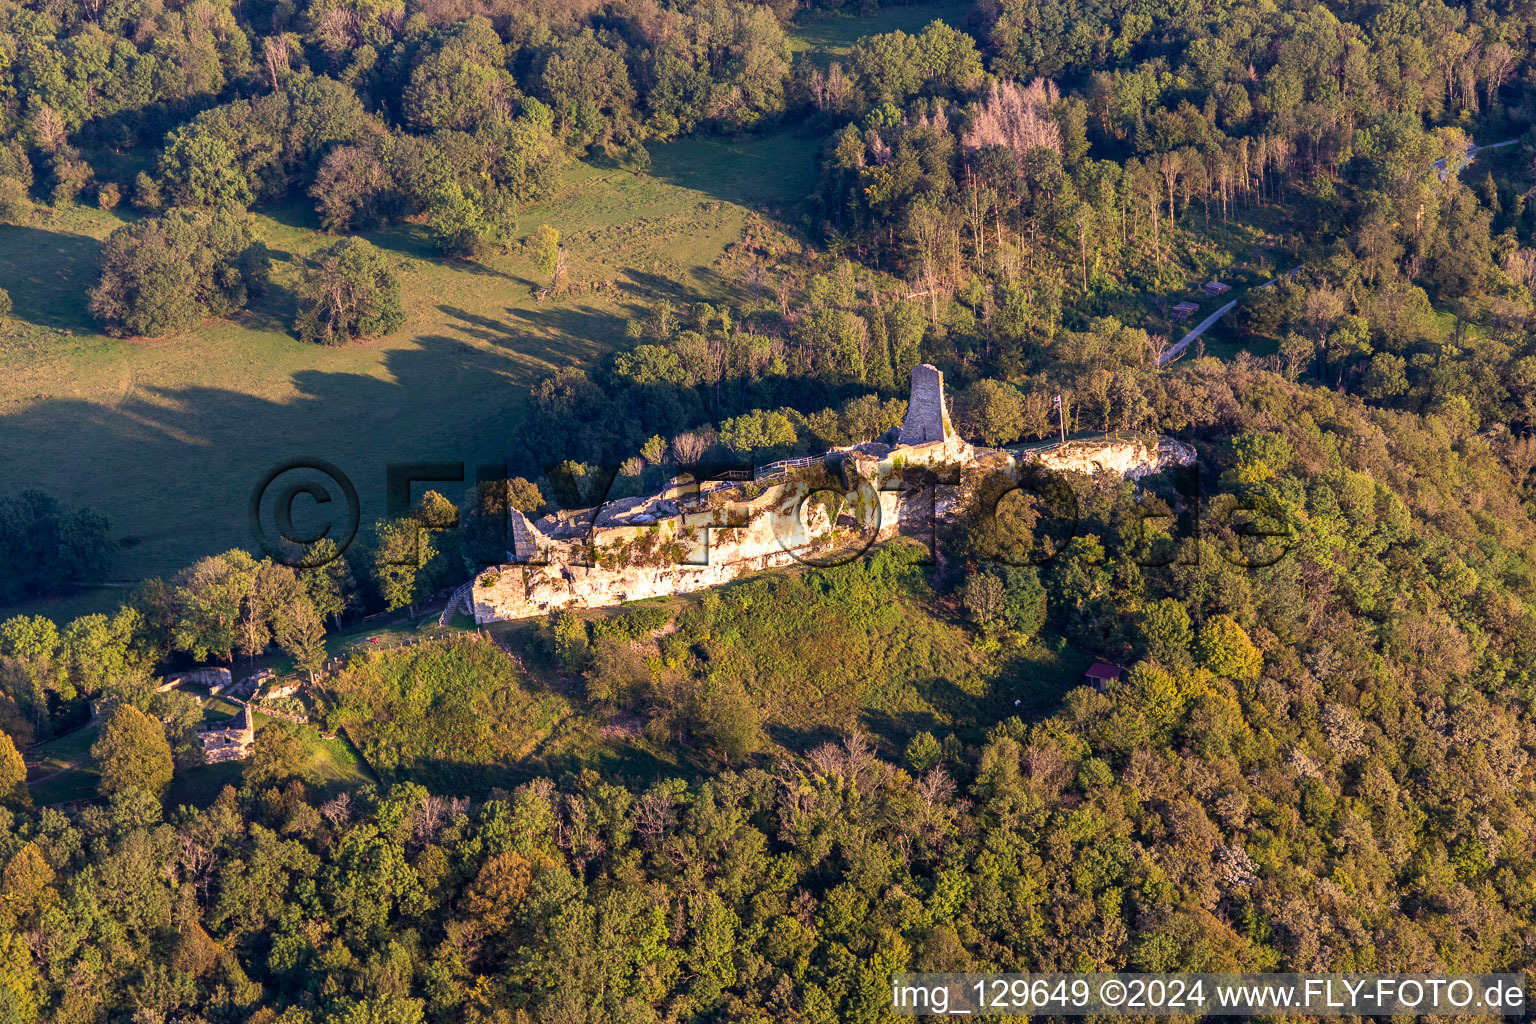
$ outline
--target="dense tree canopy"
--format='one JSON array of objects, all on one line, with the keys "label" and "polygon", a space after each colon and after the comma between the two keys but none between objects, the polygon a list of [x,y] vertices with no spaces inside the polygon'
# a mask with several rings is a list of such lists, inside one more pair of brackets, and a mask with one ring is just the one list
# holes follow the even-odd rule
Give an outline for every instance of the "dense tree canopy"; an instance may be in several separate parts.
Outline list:
[{"label": "dense tree canopy", "polygon": [[[0,223],[41,224],[83,198],[134,210],[104,244],[90,312],[114,336],[173,334],[247,306],[270,262],[247,210],[298,199],[338,236],[409,220],[447,258],[474,258],[527,236],[555,300],[577,238],[517,217],[555,192],[567,160],[645,169],[647,143],[778,125],[820,141],[816,190],[791,218],[757,210],[715,266],[721,288],[686,296],[680,281],[629,295],[622,343],[598,360],[550,366],[511,414],[511,474],[374,524],[342,559],[326,540],[292,566],[233,549],[142,584],[120,609],[58,623],[29,609],[0,624],[0,1017],[26,1022],[877,1021],[894,970],[1526,971],[1535,960],[1536,302],[1531,10],[1465,2],[1153,4],[978,0],[963,19],[859,37],[835,55],[790,49],[794,0],[457,4],[434,0],[62,4],[0,0]],[[958,499],[931,566],[900,539],[848,565],[767,575],[687,600],[552,617],[485,640],[468,634],[326,664],[326,624],[406,608],[504,559],[509,508],[533,515],[661,489],[683,467],[778,460],[885,437],[902,419],[911,366],[926,360],[945,370],[958,431],[986,446],[1139,429],[1177,435],[1195,447],[1203,493],[1171,478],[992,479]],[[290,657],[315,717],[360,750],[376,779],[347,783],[311,770],[316,735],[265,723],[236,783],[187,807],[161,806],[168,786],[200,777],[199,703],[153,678],[190,662]],[[112,545],[102,518],[30,492],[0,501],[0,601],[39,597],[106,572]],[[296,334],[330,344],[389,332],[404,322],[392,257],[349,237],[318,253],[297,299]],[[92,727],[101,800],[30,809],[13,752]],[[1175,303],[1212,279],[1234,285],[1235,315],[1162,366],[1186,326]],[[1124,670],[1104,687],[1081,685],[1084,665],[1103,657]],[[1470,141],[1516,143],[1468,160]]]},{"label": "dense tree canopy", "polygon": [[171,752],[162,724],[127,703],[113,709],[107,717],[91,753],[101,775],[100,790],[105,795],[110,796],[139,791],[159,800],[171,782],[173,771]]},{"label": "dense tree canopy", "polygon": [[102,579],[110,567],[114,548],[107,518],[89,509],[67,509],[41,491],[27,490],[18,495],[0,497],[0,602],[11,602],[27,596],[67,593],[81,584]]},{"label": "dense tree canopy", "polygon": [[100,279],[90,294],[90,310],[107,332],[118,336],[157,335],[194,328],[205,317],[222,315],[244,307],[251,295],[265,288],[270,259],[265,245],[255,240],[250,221],[221,209],[211,214],[175,209],[162,216],[118,228],[105,242],[100,259]]}]

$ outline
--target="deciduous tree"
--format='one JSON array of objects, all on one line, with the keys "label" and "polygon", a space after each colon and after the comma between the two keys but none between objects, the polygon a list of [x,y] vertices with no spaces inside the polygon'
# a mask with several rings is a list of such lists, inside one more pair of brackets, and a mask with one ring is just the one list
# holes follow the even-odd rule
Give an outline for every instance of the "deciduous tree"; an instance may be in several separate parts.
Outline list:
[{"label": "deciduous tree", "polygon": [[158,217],[117,228],[102,247],[99,281],[90,291],[90,311],[109,334],[155,336],[192,328],[205,316],[221,316],[245,306],[250,297],[265,288],[270,260],[266,247],[255,239],[252,223],[247,217],[220,210],[211,214],[177,209]]},{"label": "deciduous tree", "polygon": [[15,809],[26,810],[31,808],[31,798],[26,782],[26,767],[23,759],[9,735],[0,731],[0,802]]},{"label": "deciduous tree", "polygon": [[90,752],[100,774],[99,790],[103,795],[112,796],[138,789],[158,800],[162,799],[173,777],[171,749],[161,724],[131,705],[119,704],[108,716]]},{"label": "deciduous tree", "polygon": [[316,266],[306,269],[295,325],[299,337],[305,341],[333,345],[385,335],[405,322],[398,278],[382,253],[366,239],[349,237],[316,255]]}]

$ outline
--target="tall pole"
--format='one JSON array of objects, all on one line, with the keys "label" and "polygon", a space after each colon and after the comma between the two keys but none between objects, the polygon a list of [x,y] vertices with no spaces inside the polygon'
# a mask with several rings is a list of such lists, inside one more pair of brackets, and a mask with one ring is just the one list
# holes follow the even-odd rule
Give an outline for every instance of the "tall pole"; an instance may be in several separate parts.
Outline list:
[{"label": "tall pole", "polygon": [[1061,444],[1065,444],[1064,408],[1063,410],[1062,394],[1058,393],[1054,399],[1054,403],[1057,409],[1060,427]]}]

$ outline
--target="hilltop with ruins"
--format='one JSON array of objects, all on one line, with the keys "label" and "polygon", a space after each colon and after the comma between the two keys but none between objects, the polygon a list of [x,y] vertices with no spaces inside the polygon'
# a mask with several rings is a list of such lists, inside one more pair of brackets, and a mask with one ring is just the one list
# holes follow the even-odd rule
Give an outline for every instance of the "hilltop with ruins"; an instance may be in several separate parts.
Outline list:
[{"label": "hilltop with ruins", "polygon": [[983,472],[1006,473],[1016,480],[1024,467],[1033,464],[1053,472],[1114,473],[1131,480],[1194,461],[1193,448],[1164,436],[1068,441],[1013,451],[972,446],[954,432],[941,371],[930,364],[913,367],[908,408],[902,425],[879,440],[836,449],[817,457],[782,461],[755,469],[748,479],[699,479],[683,473],[656,495],[612,502],[596,510],[565,511],[534,521],[512,511],[510,561],[481,572],[458,596],[470,606],[477,624],[536,616],[560,609],[605,607],[639,599],[691,592],[726,583],[748,573],[797,563],[832,564],[900,534],[931,539],[935,523],[951,518],[968,478]]}]

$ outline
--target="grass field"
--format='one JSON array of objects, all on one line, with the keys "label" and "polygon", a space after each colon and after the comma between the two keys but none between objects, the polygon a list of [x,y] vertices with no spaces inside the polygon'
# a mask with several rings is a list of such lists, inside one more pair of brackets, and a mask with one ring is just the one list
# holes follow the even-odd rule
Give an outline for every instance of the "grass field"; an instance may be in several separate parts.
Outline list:
[{"label": "grass field", "polygon": [[48,743],[38,745],[26,751],[29,782],[34,803],[43,805],[95,797],[98,775],[90,763],[90,749],[97,737],[99,724],[93,723]]},{"label": "grass field", "polygon": [[822,65],[845,59],[853,44],[861,37],[900,30],[910,34],[918,33],[933,20],[940,20],[964,31],[974,6],[968,3],[938,3],[885,7],[868,16],[832,15],[814,18],[791,30],[787,38],[792,53],[805,52]]},{"label": "grass field", "polygon": [[[203,554],[253,542],[245,506],[260,477],[280,461],[299,456],[326,459],[355,481],[365,523],[382,515],[385,465],[397,461],[485,462],[505,458],[517,441],[529,386],[558,365],[595,363],[622,337],[623,316],[657,294],[719,298],[723,286],[711,268],[727,245],[739,238],[751,208],[770,208],[792,221],[814,179],[814,141],[786,132],[738,141],[700,138],[657,147],[649,174],[573,163],[557,196],[520,216],[520,234],[547,223],[560,229],[572,255],[572,281],[614,283],[614,289],[535,304],[531,265],[517,250],[473,263],[435,259],[422,228],[408,224],[370,236],[401,269],[408,321],[386,339],[337,349],[303,344],[287,333],[293,306],[292,286],[304,257],[333,240],[317,233],[312,212],[296,203],[259,213],[260,231],[277,256],[273,291],[233,321],[213,321],[186,335],[154,340],[112,340],[96,334],[84,306],[100,241],[122,220],[87,207],[43,215],[27,227],[0,227],[0,285],[14,297],[15,313],[0,329],[0,435],[0,494],[36,486],[68,503],[87,504],[108,514],[121,547],[113,575],[123,582],[176,571]],[[98,593],[26,609],[64,616],[118,602],[121,592]]]},{"label": "grass field", "polygon": [[404,649],[371,651],[353,656],[345,669],[328,678],[320,689],[328,724],[343,729],[376,772],[387,780],[412,779],[455,792],[484,794],[491,786],[513,782],[514,765],[534,757],[556,727],[573,712],[565,696],[531,680],[501,648],[470,633],[443,641]]},{"label": "grass field", "polygon": [[[858,730],[874,737],[885,754],[898,759],[913,734],[923,730],[979,746],[998,723],[1016,715],[1030,722],[1055,712],[1064,693],[1080,684],[1093,655],[1070,646],[1051,628],[1032,639],[984,650],[973,631],[923,588],[892,600],[879,593],[859,594],[858,583],[828,604],[817,599],[822,583],[807,591],[805,570],[782,570],[750,576],[717,590],[653,602],[674,620],[659,636],[704,614],[711,621],[692,650],[703,658],[691,671],[740,681],[759,716],[766,744],[760,755],[769,760],[781,751],[803,751]],[[498,623],[488,630],[507,646],[524,652],[534,683],[571,694],[571,706],[524,761],[506,766],[507,778],[593,769],[643,786],[658,777],[698,775],[715,765],[688,744],[649,736],[642,713],[606,710],[579,699],[584,684],[578,679],[561,679],[559,669],[540,658],[533,621]],[[618,619],[645,602],[633,602],[620,608],[587,613],[595,621]],[[650,639],[635,641],[654,666],[661,656]]]}]

